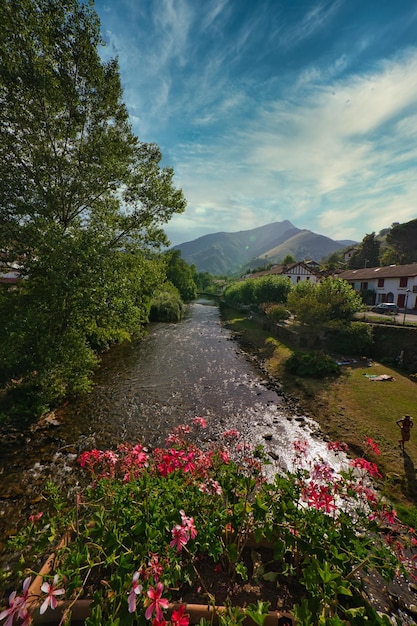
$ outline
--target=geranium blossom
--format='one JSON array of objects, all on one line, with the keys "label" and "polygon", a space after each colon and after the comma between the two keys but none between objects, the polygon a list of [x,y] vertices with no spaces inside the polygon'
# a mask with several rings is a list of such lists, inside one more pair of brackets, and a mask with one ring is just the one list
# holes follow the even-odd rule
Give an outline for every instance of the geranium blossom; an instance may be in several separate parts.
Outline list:
[{"label": "geranium blossom", "polygon": [[181,605],[179,608],[172,611],[171,620],[171,622],[172,626],[188,626],[189,624],[189,618],[190,618],[189,614],[185,614],[185,606]]},{"label": "geranium blossom", "polygon": [[188,529],[183,527],[177,524],[171,531],[173,537],[169,545],[176,548],[178,552],[181,551],[184,546],[188,543],[189,539],[189,534]]},{"label": "geranium blossom", "polygon": [[364,443],[370,448],[371,448],[374,453],[378,455],[380,454],[380,451],[378,446],[376,443],[372,438],[368,437],[367,437]]},{"label": "geranium blossom", "polygon": [[350,466],[357,468],[362,469],[366,472],[371,476],[377,478],[382,478],[382,476],[378,470],[377,466],[373,463],[363,458],[357,458],[350,461]]},{"label": "geranium blossom", "polygon": [[132,585],[130,590],[128,593],[128,611],[131,613],[135,612],[136,608],[136,596],[142,592],[142,585],[138,582],[140,574],[137,570],[132,577]]},{"label": "geranium blossom", "polygon": [[65,590],[63,588],[59,589],[56,588],[59,578],[57,574],[54,577],[54,578],[52,583],[44,582],[41,587],[41,591],[47,594],[46,598],[43,602],[40,608],[40,614],[43,614],[47,609],[49,605],[53,610],[58,606],[57,596],[65,594]]},{"label": "geranium blossom", "polygon": [[186,529],[188,532],[191,539],[194,539],[197,535],[197,530],[194,523],[194,519],[195,518],[186,516],[185,512],[182,510],[180,510],[181,519],[182,527]]},{"label": "geranium blossom", "polygon": [[293,442],[294,451],[298,454],[306,455],[309,446],[308,441],[304,440],[297,440]]},{"label": "geranium blossom", "polygon": [[169,605],[168,599],[162,598],[162,594],[164,589],[164,585],[159,581],[155,587],[150,587],[147,592],[148,597],[145,601],[147,608],[145,612],[145,617],[148,621],[152,616],[155,611],[155,616],[158,621],[161,621],[163,618],[163,614],[162,609],[167,609]]},{"label": "geranium blossom", "polygon": [[223,432],[222,435],[223,438],[230,439],[239,438],[240,436],[240,432],[235,429],[230,429],[228,430]]},{"label": "geranium blossom", "polygon": [[202,428],[206,428],[207,426],[207,421],[205,418],[199,417],[194,417],[192,421],[193,423],[198,425]]},{"label": "geranium blossom", "polygon": [[343,442],[335,441],[333,442],[328,442],[327,444],[327,448],[328,450],[337,452],[341,451],[346,452],[348,449],[348,445]]}]

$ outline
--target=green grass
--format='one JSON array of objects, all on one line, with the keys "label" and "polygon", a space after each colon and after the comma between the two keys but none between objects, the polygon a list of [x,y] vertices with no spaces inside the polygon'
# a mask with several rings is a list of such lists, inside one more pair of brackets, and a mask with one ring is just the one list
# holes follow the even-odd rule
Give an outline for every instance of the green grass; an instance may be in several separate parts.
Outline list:
[{"label": "green grass", "polygon": [[[321,380],[291,376],[284,369],[285,360],[292,354],[292,347],[284,344],[259,327],[255,322],[244,317],[231,309],[224,309],[223,318],[229,327],[237,333],[244,345],[258,352],[271,376],[281,381],[286,392],[297,398],[303,411],[319,423],[325,436],[333,440],[339,440],[347,443],[353,455],[362,455],[364,451],[364,439],[371,436],[378,444],[382,454],[371,459],[376,462],[384,478],[382,486],[392,499],[407,506],[412,504],[417,505],[417,479],[415,465],[417,461],[417,414],[412,415],[416,408],[417,383],[404,373],[377,362],[370,367],[362,362],[343,368],[341,377]],[[408,412],[414,417],[415,426],[403,456],[399,446],[400,431],[395,422]],[[393,377],[393,381],[371,381],[365,374],[386,374]]]}]

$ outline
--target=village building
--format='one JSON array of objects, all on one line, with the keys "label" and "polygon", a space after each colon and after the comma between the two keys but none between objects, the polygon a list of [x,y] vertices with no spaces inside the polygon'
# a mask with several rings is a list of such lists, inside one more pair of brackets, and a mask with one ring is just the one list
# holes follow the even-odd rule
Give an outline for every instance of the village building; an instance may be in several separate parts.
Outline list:
[{"label": "village building", "polygon": [[301,261],[286,265],[273,265],[270,269],[261,271],[246,275],[245,278],[259,278],[263,276],[274,275],[286,276],[286,277],[290,278],[292,283],[295,284],[302,281],[311,281],[312,283],[316,283],[320,281],[321,275],[317,263],[310,261]]},{"label": "village building", "polygon": [[394,303],[400,308],[417,309],[417,263],[403,265],[393,265],[382,267],[376,267],[342,271],[336,276],[349,282],[355,291],[359,292],[368,291],[373,292],[373,300],[372,304],[389,303]]}]

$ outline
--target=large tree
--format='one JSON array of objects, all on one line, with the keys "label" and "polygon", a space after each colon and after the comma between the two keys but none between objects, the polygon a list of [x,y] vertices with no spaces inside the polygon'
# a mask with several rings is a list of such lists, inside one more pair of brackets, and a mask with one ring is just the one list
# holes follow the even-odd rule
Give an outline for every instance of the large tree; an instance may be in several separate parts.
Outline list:
[{"label": "large tree", "polygon": [[417,218],[406,223],[398,224],[393,225],[392,229],[388,233],[386,238],[388,244],[393,250],[392,258],[397,258],[396,262],[403,264],[413,263],[417,262]]},{"label": "large tree", "polygon": [[359,269],[369,267],[379,267],[380,263],[379,258],[381,242],[377,238],[375,232],[368,234],[366,234],[361,243],[353,253],[349,260],[348,265],[349,269]]},{"label": "large tree", "polygon": [[99,21],[91,3],[74,0],[4,0],[0,5],[0,247],[9,265],[18,264],[23,278],[18,289],[0,295],[0,311],[5,339],[0,348],[0,383],[13,377],[28,381],[52,399],[88,386],[89,375],[95,363],[95,349],[110,342],[128,337],[146,320],[152,293],[163,278],[163,264],[153,252],[168,242],[162,227],[173,214],[185,210],[183,193],[173,186],[173,169],[160,167],[161,154],[157,145],[140,142],[132,132],[127,111],[123,101],[117,60],[102,62],[99,55],[101,42]]}]

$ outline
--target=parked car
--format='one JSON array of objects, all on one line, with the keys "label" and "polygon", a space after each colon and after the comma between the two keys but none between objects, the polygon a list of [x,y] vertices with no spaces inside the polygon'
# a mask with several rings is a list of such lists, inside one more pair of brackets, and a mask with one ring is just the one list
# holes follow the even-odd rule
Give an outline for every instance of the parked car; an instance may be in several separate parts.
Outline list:
[{"label": "parked car", "polygon": [[373,307],[372,306],[372,311],[377,313],[386,314],[394,314],[394,315],[399,313],[399,309],[397,305],[393,303],[381,303]]}]

